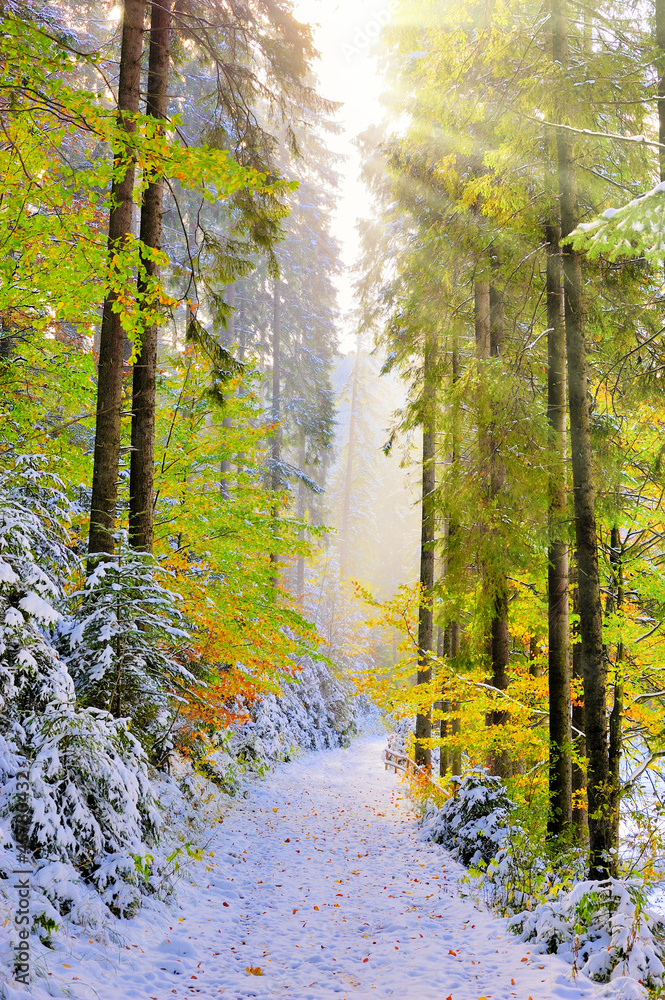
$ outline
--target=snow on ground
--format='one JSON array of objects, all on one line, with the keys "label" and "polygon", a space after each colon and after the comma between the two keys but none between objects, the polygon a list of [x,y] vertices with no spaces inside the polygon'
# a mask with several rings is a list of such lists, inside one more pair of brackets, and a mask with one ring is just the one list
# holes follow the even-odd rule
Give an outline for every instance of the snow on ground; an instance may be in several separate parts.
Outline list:
[{"label": "snow on ground", "polygon": [[[192,882],[180,882],[177,908],[150,904],[133,920],[119,922],[122,937],[112,946],[81,930],[65,940],[59,934],[44,977],[32,987],[34,997],[67,995],[78,1000],[134,1000],[282,998],[309,1000],[400,997],[404,1000],[571,1000],[626,995],[586,981],[572,983],[569,966],[556,957],[532,953],[509,934],[506,924],[460,893],[463,870],[441,848],[420,840],[404,787],[393,773],[384,771],[381,756],[384,739],[357,739],[349,748],[307,753],[250,787],[248,798],[236,801],[211,831],[205,859],[192,868]],[[7,995],[25,999],[26,991],[18,987]]]}]

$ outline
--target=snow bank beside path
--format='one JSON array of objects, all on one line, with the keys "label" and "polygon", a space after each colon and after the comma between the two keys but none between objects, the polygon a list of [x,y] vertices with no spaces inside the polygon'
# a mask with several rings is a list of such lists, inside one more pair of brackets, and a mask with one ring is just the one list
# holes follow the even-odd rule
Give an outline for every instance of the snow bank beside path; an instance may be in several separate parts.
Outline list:
[{"label": "snow bank beside path", "polygon": [[[304,1000],[399,997],[403,1000],[581,1000],[585,998],[644,996],[637,984],[615,983],[611,987],[570,980],[570,967],[558,957],[532,953],[509,933],[506,923],[459,894],[463,870],[440,847],[420,841],[402,784],[381,765],[382,738],[358,739],[350,747],[306,754],[251,787],[249,799],[233,802],[223,820],[211,829],[206,859],[193,867],[193,883],[180,883],[178,909],[150,903],[133,921],[117,921],[115,944],[105,944],[82,931],[67,939],[61,933],[30,994],[37,998],[68,995],[76,1000],[164,1000],[186,998],[241,1000],[283,997]],[[22,987],[10,987],[5,995],[12,1000],[29,995]]]}]

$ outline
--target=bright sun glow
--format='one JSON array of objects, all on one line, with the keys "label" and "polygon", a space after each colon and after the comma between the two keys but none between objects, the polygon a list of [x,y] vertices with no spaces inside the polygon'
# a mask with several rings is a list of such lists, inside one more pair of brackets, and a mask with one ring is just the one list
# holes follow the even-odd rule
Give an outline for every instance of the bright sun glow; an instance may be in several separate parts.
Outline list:
[{"label": "bright sun glow", "polygon": [[[382,87],[373,50],[381,29],[389,17],[389,3],[383,0],[296,0],[294,7],[296,18],[313,26],[316,45],[322,56],[316,67],[323,96],[342,103],[336,118],[343,128],[342,135],[327,138],[330,147],[348,157],[339,167],[341,173],[340,198],[333,230],[341,245],[343,262],[347,269],[338,282],[340,307],[344,313],[352,307],[352,277],[348,270],[357,258],[356,221],[368,214],[368,193],[360,179],[360,157],[352,142],[358,134],[382,117],[378,98]],[[353,331],[349,330],[342,340],[342,350],[349,350],[353,343]]]}]

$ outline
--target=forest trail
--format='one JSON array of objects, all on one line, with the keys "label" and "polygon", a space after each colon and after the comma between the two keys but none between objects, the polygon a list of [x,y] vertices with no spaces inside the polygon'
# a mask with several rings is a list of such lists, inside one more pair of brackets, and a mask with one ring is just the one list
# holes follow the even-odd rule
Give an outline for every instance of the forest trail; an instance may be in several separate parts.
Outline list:
[{"label": "forest trail", "polygon": [[147,909],[123,926],[128,941],[110,950],[71,940],[71,949],[54,957],[49,986],[69,985],[70,996],[103,1000],[191,998],[293,998],[297,1000],[400,997],[404,1000],[566,1000],[617,995],[587,981],[572,983],[569,966],[554,956],[532,954],[506,931],[505,924],[460,895],[461,869],[441,847],[420,842],[403,784],[381,764],[382,738],[358,739],[349,748],[306,754],[250,787],[249,797],[238,801],[211,833],[207,859],[194,867],[195,884],[180,884],[178,912]]}]

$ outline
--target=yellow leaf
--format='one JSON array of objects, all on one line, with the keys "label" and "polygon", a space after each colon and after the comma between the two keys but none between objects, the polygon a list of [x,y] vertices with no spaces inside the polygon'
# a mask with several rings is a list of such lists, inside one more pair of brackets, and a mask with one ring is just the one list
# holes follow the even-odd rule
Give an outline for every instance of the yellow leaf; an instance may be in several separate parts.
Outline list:
[{"label": "yellow leaf", "polygon": [[258,976],[264,975],[260,967],[247,966],[244,970],[249,974],[253,975]]}]

